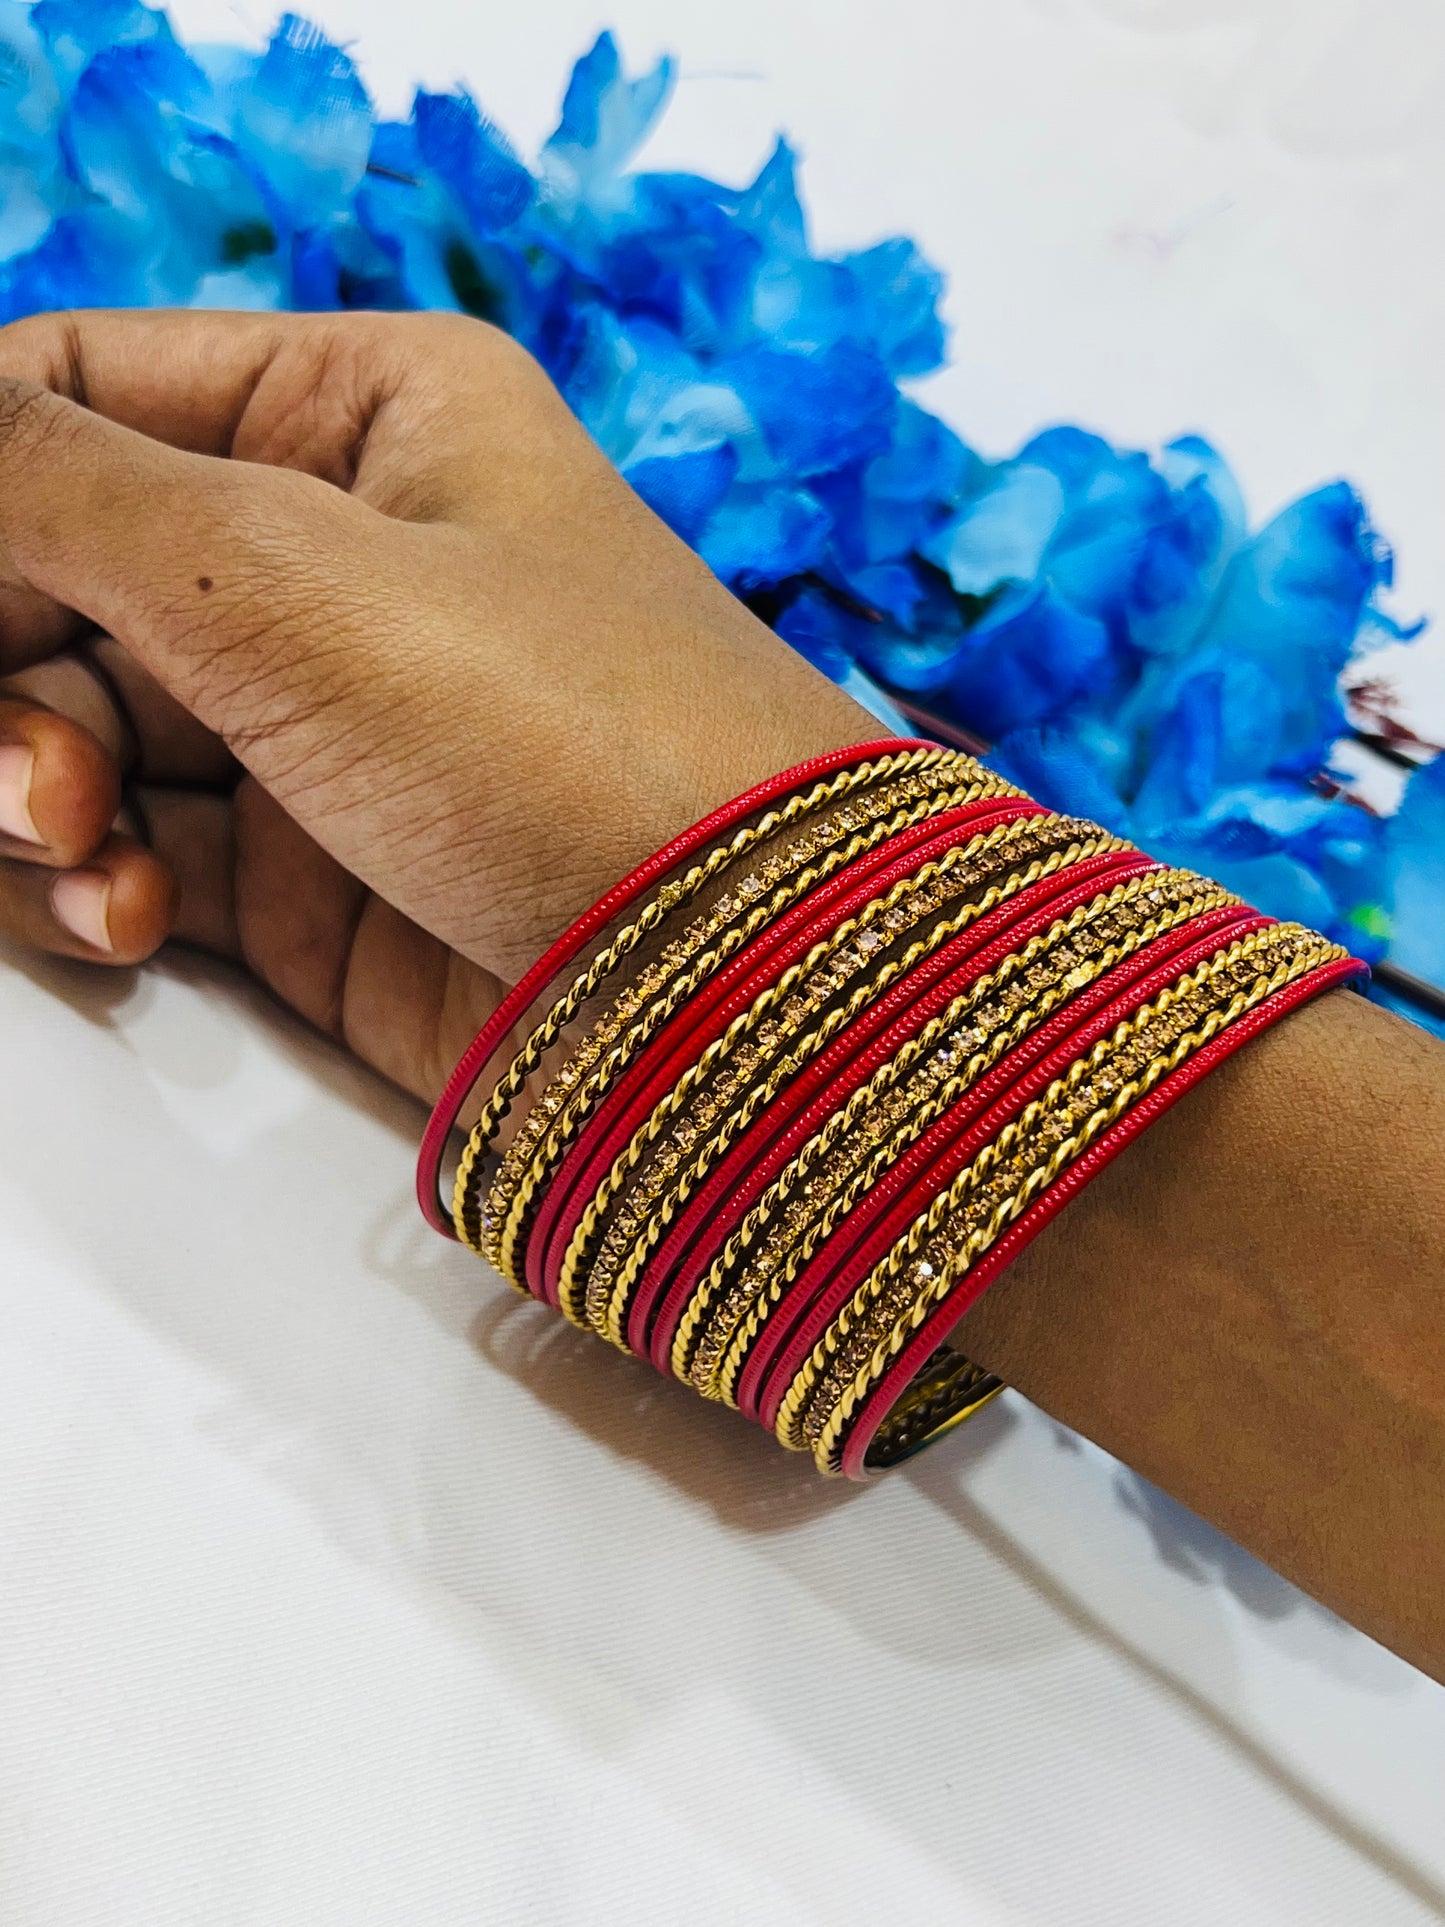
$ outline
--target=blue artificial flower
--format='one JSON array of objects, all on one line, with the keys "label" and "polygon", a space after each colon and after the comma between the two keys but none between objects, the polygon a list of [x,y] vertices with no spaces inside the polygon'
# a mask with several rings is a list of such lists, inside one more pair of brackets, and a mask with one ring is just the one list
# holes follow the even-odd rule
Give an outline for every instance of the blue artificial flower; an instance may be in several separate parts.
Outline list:
[{"label": "blue artificial flower", "polygon": [[232,135],[268,189],[279,220],[289,229],[304,231],[348,210],[365,171],[371,146],[373,118],[370,101],[349,57],[308,22],[287,13],[254,70],[232,94]]},{"label": "blue artificial flower", "polygon": [[484,120],[468,95],[446,96],[417,92],[413,113],[417,155],[421,168],[449,186],[475,232],[492,236],[511,226],[529,208],[537,191],[532,177],[497,130]]},{"label": "blue artificial flower", "polygon": [[51,53],[38,31],[28,10],[16,0],[0,0],[0,259],[12,260],[38,245],[70,196],[58,134],[62,87]]},{"label": "blue artificial flower", "polygon": [[676,78],[673,61],[663,59],[651,73],[633,82],[624,75],[618,50],[611,34],[604,31],[574,69],[564,96],[560,124],[543,149],[541,172],[555,198],[568,193],[579,201],[591,197],[601,205],[627,196],[623,170],[664,109]]},{"label": "blue artificial flower", "polygon": [[1391,563],[1354,491],[1340,481],[1305,496],[1251,535],[1236,479],[1205,439],[1188,435],[1146,456],[1069,425],[1046,428],[1008,460],[987,462],[899,387],[942,361],[941,277],[906,238],[831,257],[813,250],[791,148],[780,139],[753,182],[732,188],[686,172],[637,172],[632,164],[672,93],[670,60],[633,79],[605,32],[572,71],[557,129],[529,168],[467,94],[418,92],[406,121],[379,121],[348,53],[289,13],[263,51],[179,45],[164,14],[133,0],[0,0],[0,318],[67,305],[188,303],[200,306],[453,309],[502,325],[538,357],[585,426],[647,504],[812,662],[898,726],[889,690],[992,743],[995,763],[1037,795],[1219,876],[1270,911],[1307,920],[1419,976],[1445,982],[1438,907],[1445,892],[1445,759],[1413,779],[1398,817],[1383,820],[1345,799],[1328,775],[1347,725],[1342,674],[1380,642],[1410,638],[1382,609]]},{"label": "blue artificial flower", "polygon": [[1445,755],[1412,777],[1399,813],[1391,820],[1387,852],[1387,899],[1391,905],[1389,954],[1392,962],[1416,978],[1445,987],[1445,853]]}]

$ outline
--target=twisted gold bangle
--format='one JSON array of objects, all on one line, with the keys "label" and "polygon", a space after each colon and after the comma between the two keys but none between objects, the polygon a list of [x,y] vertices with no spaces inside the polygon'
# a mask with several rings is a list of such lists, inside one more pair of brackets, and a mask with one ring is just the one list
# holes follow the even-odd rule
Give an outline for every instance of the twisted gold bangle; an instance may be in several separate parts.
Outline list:
[{"label": "twisted gold bangle", "polygon": [[[669,880],[572,983],[529,1036],[490,1095],[469,1137],[455,1183],[454,1216],[459,1237],[479,1249],[476,1226],[466,1208],[475,1166],[491,1142],[514,1101],[569,1023],[644,939],[742,857],[767,840],[843,798],[845,811],[859,791],[895,778],[929,787],[950,772],[964,771],[998,785],[1000,793],[1019,794],[961,752],[914,749],[844,769],[737,831],[727,843],[718,845],[681,877]],[[851,805],[861,811],[860,824],[873,815],[873,800],[865,795]]]},{"label": "twisted gold bangle", "polygon": [[[797,1274],[889,1168],[989,1069],[1079,991],[1165,932],[1239,899],[1190,871],[1148,871],[1079,906],[969,987],[878,1070],[798,1151],[758,1200],[699,1285],[683,1322],[698,1333],[685,1374],[703,1395],[734,1403],[736,1384],[752,1344]],[[764,1241],[739,1274],[736,1263],[765,1234]],[[1094,930],[1112,919],[1114,940],[1105,942]]]},{"label": "twisted gold bangle", "polygon": [[[685,1141],[664,1147],[632,1183],[591,1267],[585,1301],[588,1323],[620,1345],[630,1291],[675,1212],[783,1083],[896,980],[979,916],[1041,876],[1104,849],[1124,850],[1130,847],[1075,819],[1032,817],[1004,824],[928,863],[847,921],[759,997],[747,1013],[681,1077],[616,1162],[603,1185],[610,1193],[728,1052],[749,1081],[740,1103],[730,1102],[719,1126],[696,1149],[698,1121],[684,1120]],[[897,942],[908,929],[1010,862],[1038,850],[1045,853],[938,923],[899,956],[889,958],[811,1031],[802,1030],[810,1017],[867,968],[869,952],[859,944],[868,933]],[[573,1241],[581,1250],[595,1229],[607,1199],[600,1187]],[[1058,847],[1082,829],[1095,835]],[[787,1051],[763,1082],[757,1074]]]},{"label": "twisted gold bangle", "polygon": [[[834,1471],[846,1426],[891,1361],[974,1263],[1088,1145],[1198,1049],[1286,983],[1347,956],[1343,950],[1298,925],[1276,925],[1231,944],[1154,998],[1095,1045],[1001,1132],[931,1205],[860,1285],[803,1363],[779,1409],[775,1430],[780,1440],[794,1449],[812,1448],[821,1469]],[[908,1260],[914,1260],[901,1292],[896,1289]]]},{"label": "twisted gold bangle", "polygon": [[[494,1175],[482,1223],[487,1255],[508,1280],[517,1284],[516,1241],[537,1191],[612,1084],[656,1032],[739,948],[829,876],[873,847],[930,816],[1010,791],[1001,781],[982,771],[961,786],[929,794],[922,778],[912,777],[883,791],[879,807],[906,792],[917,800],[855,833],[868,798],[838,812],[836,833],[848,839],[812,861],[831,833],[826,822],[749,877],[663,953],[609,1008],[547,1087]],[[469,1185],[474,1158],[458,1174],[459,1197]],[[757,900],[771,888],[767,902]]]}]

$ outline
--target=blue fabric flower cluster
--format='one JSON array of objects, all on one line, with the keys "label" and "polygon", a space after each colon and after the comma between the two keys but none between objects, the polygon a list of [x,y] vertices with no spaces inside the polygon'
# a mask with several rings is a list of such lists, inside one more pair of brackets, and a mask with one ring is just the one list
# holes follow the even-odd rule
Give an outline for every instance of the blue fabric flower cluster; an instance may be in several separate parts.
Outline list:
[{"label": "blue fabric flower cluster", "polygon": [[1339,690],[1346,668],[1398,630],[1379,606],[1391,561],[1347,484],[1324,486],[1251,534],[1234,477],[1209,444],[1190,436],[1150,460],[1073,427],[1050,428],[1005,462],[985,461],[903,389],[942,359],[941,278],[907,239],[828,259],[811,252],[790,149],[781,141],[753,184],[736,190],[690,175],[628,171],[673,86],[670,62],[631,80],[606,34],[575,67],[555,133],[529,169],[467,95],[418,94],[407,123],[379,122],[348,55],[289,14],[264,52],[179,45],[164,15],[130,0],[0,0],[0,317],[71,305],[452,308],[493,319],[525,342],[641,496],[803,654],[894,716],[879,687],[988,741],[996,762],[1046,801],[1094,816],[1164,855],[1209,870],[1279,915],[1301,917],[1377,957],[1388,947],[1413,974],[1445,984],[1445,760],[1413,781],[1402,814],[1385,820],[1348,801],[1328,778],[1346,719]]}]

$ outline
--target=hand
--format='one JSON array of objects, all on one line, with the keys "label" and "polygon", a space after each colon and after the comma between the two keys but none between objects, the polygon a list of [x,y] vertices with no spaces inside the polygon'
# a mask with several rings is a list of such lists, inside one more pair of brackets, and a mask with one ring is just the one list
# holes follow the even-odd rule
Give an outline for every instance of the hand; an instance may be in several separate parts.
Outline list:
[{"label": "hand", "polygon": [[[499,994],[562,925],[636,860],[720,799],[809,754],[876,733],[869,718],[768,634],[630,494],[520,350],[479,325],[437,318],[129,315],[46,318],[0,331],[0,667],[0,822],[0,932],[68,955],[121,962],[147,957],[169,932],[243,960],[292,1006],[414,1092],[431,1094]],[[1157,1123],[1049,1226],[959,1327],[964,1348],[1405,1655],[1444,1679],[1445,1412],[1438,1333],[1445,1106],[1438,1045],[1352,997],[1334,996],[1258,1040]],[[110,832],[123,771],[154,848]]]},{"label": "hand", "polygon": [[494,329],[452,317],[92,313],[38,318],[0,329],[0,933],[58,954],[133,965],[173,936],[243,962],[290,1006],[403,1086],[429,1097],[502,993],[567,922],[651,849],[725,797],[806,755],[878,733],[870,718],[771,635],[639,501],[579,427],[536,364]]}]

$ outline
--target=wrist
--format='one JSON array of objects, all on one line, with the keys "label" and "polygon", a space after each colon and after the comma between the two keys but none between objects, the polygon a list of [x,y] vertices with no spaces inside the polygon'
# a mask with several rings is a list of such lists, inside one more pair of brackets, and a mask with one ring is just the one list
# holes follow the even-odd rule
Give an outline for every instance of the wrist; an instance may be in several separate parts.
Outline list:
[{"label": "wrist", "polygon": [[1138,1471],[1308,1591],[1439,1679],[1445,1672],[1438,1602],[1445,1579],[1445,1354],[1440,1343],[1437,1281],[1445,1274],[1445,1233],[1439,1220],[1445,1121],[1445,1051],[1431,1038],[1357,996],[1334,993],[1300,1010],[1223,1066],[1122,1154],[963,1316],[950,1342]]},{"label": "wrist", "polygon": [[[832,1471],[893,1462],[977,1403],[975,1381],[938,1368],[939,1348],[965,1308],[1058,1210],[1207,1071],[1299,1002],[1361,968],[1316,933],[1261,917],[1208,880],[1158,865],[1089,822],[1053,815],[956,751],[903,743],[849,749],[782,774],[698,824],[606,894],[526,976],[463,1061],[427,1132],[418,1195],[436,1223],[440,1149],[473,1081],[497,1079],[471,1131],[453,1186],[452,1227],[511,1281],[612,1341],[745,1410]],[[795,1121],[805,1137],[778,1172],[768,1161]],[[735,1194],[747,1202],[734,1227],[721,1203]]]}]

